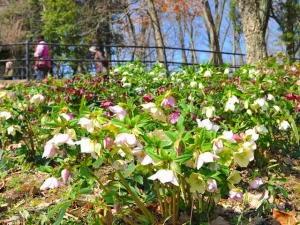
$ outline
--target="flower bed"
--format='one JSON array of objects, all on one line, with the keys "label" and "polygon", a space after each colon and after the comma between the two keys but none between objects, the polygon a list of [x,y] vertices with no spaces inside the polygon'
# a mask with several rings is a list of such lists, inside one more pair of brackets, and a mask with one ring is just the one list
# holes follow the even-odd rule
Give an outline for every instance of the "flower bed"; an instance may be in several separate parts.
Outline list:
[{"label": "flower bed", "polygon": [[[99,217],[104,224],[111,218],[122,223],[131,224],[153,224],[167,222],[171,224],[183,223],[189,221],[194,225],[207,220],[207,217],[219,200],[229,198],[233,201],[243,202],[251,189],[269,190],[273,196],[279,191],[285,194],[284,190],[275,182],[284,180],[272,177],[263,180],[270,165],[266,154],[279,150],[291,152],[299,148],[298,121],[300,83],[299,76],[299,64],[290,65],[286,59],[280,58],[285,63],[277,63],[278,58],[272,58],[258,66],[245,66],[234,72],[230,72],[228,68],[215,68],[208,64],[199,65],[194,68],[182,68],[166,77],[166,70],[158,64],[149,70],[139,62],[125,64],[114,68],[108,81],[88,75],[58,81],[49,77],[41,83],[28,83],[11,86],[0,92],[1,146],[2,158],[14,153],[26,161],[50,174],[39,188],[43,191],[69,185],[71,191],[59,204],[50,211],[49,216],[57,215],[55,224],[59,224],[65,212],[81,195],[93,193],[97,189],[101,190],[91,204],[95,212],[103,212]],[[111,168],[107,181],[102,181],[98,174],[102,168]],[[8,147],[12,144],[18,144],[17,150],[12,152]],[[247,177],[240,174],[248,167]]]}]

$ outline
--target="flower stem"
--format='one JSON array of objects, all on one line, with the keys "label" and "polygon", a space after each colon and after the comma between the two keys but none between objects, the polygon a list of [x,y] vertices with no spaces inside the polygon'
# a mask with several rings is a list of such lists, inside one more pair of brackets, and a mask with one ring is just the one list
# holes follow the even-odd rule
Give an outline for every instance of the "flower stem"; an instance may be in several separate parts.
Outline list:
[{"label": "flower stem", "polygon": [[120,171],[116,171],[122,183],[125,187],[131,196],[145,216],[149,219],[152,224],[155,224],[155,220],[153,214],[150,212],[149,211],[142,202],[136,195],[131,188],[127,183],[125,179]]},{"label": "flower stem", "polygon": [[161,208],[161,212],[162,218],[165,218],[165,208],[163,204],[162,197],[161,197],[159,188],[157,183],[154,179],[153,184],[154,182],[154,187],[157,193],[159,203]]}]

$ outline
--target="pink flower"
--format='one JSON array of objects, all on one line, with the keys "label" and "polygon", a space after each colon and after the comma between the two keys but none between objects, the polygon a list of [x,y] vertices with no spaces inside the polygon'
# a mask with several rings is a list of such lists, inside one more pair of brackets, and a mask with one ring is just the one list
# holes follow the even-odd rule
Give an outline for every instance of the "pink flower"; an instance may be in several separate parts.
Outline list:
[{"label": "pink flower", "polygon": [[216,192],[218,189],[216,180],[212,179],[210,179],[208,183],[208,185],[206,189],[208,192]]},{"label": "pink flower", "polygon": [[255,189],[257,189],[261,184],[262,186],[263,182],[261,178],[257,177],[255,179],[249,182],[249,184],[250,188]]},{"label": "pink flower", "polygon": [[61,176],[64,182],[66,183],[67,182],[70,175],[70,171],[67,169],[65,169],[61,171]]},{"label": "pink flower", "polygon": [[180,116],[180,111],[177,111],[177,110],[171,114],[170,117],[170,123],[173,124],[177,123]]},{"label": "pink flower", "polygon": [[72,139],[71,139],[69,134],[62,134],[58,133],[60,134],[56,134],[52,139],[47,142],[46,143],[44,147],[44,152],[42,157],[49,158],[56,154],[57,153],[59,153],[59,151],[58,147],[66,143],[67,144],[70,146],[74,146],[75,143],[74,143]]},{"label": "pink flower", "polygon": [[126,113],[125,109],[117,105],[115,106],[113,106],[109,107],[109,110],[115,114],[116,114],[116,116],[119,120],[124,121],[124,120]]},{"label": "pink flower", "polygon": [[210,163],[215,161],[213,160],[219,158],[220,157],[209,152],[205,152],[201,154],[200,154],[197,161],[197,169],[200,169],[203,165],[205,163]]},{"label": "pink flower", "polygon": [[167,108],[174,108],[174,107],[176,103],[176,99],[174,97],[170,96],[169,96],[165,98],[164,99],[161,104],[162,107]]},{"label": "pink flower", "polygon": [[104,140],[104,148],[108,150],[111,149],[114,143],[114,140],[113,139],[109,137],[105,137]]},{"label": "pink flower", "polygon": [[59,149],[56,147],[51,143],[46,143],[46,145],[44,147],[44,152],[42,156],[44,158],[50,158],[57,153],[59,153]]},{"label": "pink flower", "polygon": [[229,197],[234,200],[238,201],[242,201],[243,199],[243,194],[241,190],[237,189],[234,189],[229,192]]},{"label": "pink flower", "polygon": [[101,107],[106,108],[112,106],[113,104],[111,101],[107,100],[108,101],[104,101],[101,103]]},{"label": "pink flower", "polygon": [[40,188],[40,190],[45,190],[51,188],[49,189],[53,189],[64,185],[56,178],[52,177],[50,178],[49,178],[44,182]]},{"label": "pink flower", "polygon": [[173,171],[171,170],[161,169],[159,170],[153,175],[148,178],[148,179],[153,180],[158,180],[164,184],[165,183],[170,182],[175,185],[178,186],[179,186],[179,184],[175,176]]}]

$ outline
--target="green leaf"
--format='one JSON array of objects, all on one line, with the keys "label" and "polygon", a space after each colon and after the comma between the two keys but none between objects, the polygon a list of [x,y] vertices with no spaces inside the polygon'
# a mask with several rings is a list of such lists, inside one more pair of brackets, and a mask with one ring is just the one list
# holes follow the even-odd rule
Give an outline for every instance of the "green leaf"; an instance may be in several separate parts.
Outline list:
[{"label": "green leaf", "polygon": [[80,189],[77,194],[91,194],[92,193],[92,189],[88,188],[82,188],[84,189]]},{"label": "green leaf", "polygon": [[289,121],[291,125],[294,135],[294,136],[296,140],[297,144],[299,144],[299,135],[297,127],[295,121],[292,116],[291,114],[289,117]]},{"label": "green leaf", "polygon": [[165,133],[170,140],[174,143],[177,139],[178,138],[178,134],[174,133],[176,132],[169,131],[165,131]]},{"label": "green leaf", "polygon": [[71,205],[71,201],[66,201],[62,202],[56,205],[53,209],[49,211],[48,215],[49,217],[53,217],[54,213],[58,210],[63,207],[67,207],[66,208],[70,206]]},{"label": "green leaf", "polygon": [[176,157],[175,161],[174,159],[175,163],[179,163],[180,164],[184,163],[193,157],[193,152],[189,152],[185,153],[182,155],[178,157]]},{"label": "green leaf", "polygon": [[54,224],[52,225],[59,225],[61,222],[66,211],[66,209],[71,205],[69,204],[67,205],[62,206],[56,218],[57,218]]}]

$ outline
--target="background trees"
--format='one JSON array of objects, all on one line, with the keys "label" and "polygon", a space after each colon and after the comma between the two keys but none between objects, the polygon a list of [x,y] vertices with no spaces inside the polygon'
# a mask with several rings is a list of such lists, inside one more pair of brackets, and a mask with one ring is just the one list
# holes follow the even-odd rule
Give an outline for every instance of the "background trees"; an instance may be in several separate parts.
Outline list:
[{"label": "background trees", "polygon": [[[284,43],[287,54],[296,58],[300,46],[299,31],[300,8],[298,0],[288,0],[284,1],[274,0],[210,0],[206,1],[188,0],[101,0],[0,0],[0,43],[10,43],[28,40],[33,41],[36,34],[41,32],[45,35],[48,42],[71,43],[94,43],[100,46],[108,58],[125,59],[130,60],[134,58],[164,61],[165,56],[170,61],[176,61],[196,63],[209,61],[216,65],[227,63],[243,63],[244,59],[218,54],[202,53],[186,50],[190,48],[195,49],[210,50],[216,52],[222,51],[231,52],[246,52],[248,63],[256,62],[279,50],[275,46]],[[64,55],[70,58],[81,56],[89,57],[87,48],[64,48],[56,47],[51,50],[55,55],[60,56]],[[161,48],[156,51],[141,48],[133,49],[111,48],[116,44],[140,46],[167,46],[183,48],[179,50],[170,50]],[[277,42],[272,44],[273,48],[268,48],[266,44],[266,30],[281,30]],[[23,54],[22,50],[9,48],[9,54],[21,58]],[[84,70],[84,65],[78,64],[71,65],[74,70]],[[0,48],[0,57],[5,58],[5,48]]]}]

